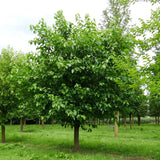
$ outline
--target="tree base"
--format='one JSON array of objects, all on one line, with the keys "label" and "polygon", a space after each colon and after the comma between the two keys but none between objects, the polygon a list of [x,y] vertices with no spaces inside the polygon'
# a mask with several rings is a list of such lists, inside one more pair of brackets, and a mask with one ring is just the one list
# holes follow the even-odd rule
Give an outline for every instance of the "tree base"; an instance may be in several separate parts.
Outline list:
[{"label": "tree base", "polygon": [[79,125],[75,125],[74,128],[74,152],[78,152],[80,150],[79,143]]}]

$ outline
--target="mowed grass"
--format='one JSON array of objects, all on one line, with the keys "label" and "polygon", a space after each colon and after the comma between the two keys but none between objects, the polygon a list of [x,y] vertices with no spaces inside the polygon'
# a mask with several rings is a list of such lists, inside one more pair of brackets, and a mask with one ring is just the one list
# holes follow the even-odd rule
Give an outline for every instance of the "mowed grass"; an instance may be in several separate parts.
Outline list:
[{"label": "mowed grass", "polygon": [[73,130],[69,127],[65,128],[55,124],[53,128],[52,125],[45,125],[44,131],[40,125],[26,125],[24,128],[24,133],[20,132],[20,125],[6,126],[6,144],[0,144],[0,160],[52,160],[56,159],[71,160],[112,160],[116,159],[123,160],[128,160],[155,159],[160,160],[160,126],[152,124],[139,126],[135,125],[132,130],[129,129],[129,125],[127,130],[122,126],[120,126],[119,131],[119,138],[115,138],[114,135],[113,128],[106,129],[106,126],[102,125],[95,129],[91,132],[84,131],[80,129],[80,153],[73,153]]}]

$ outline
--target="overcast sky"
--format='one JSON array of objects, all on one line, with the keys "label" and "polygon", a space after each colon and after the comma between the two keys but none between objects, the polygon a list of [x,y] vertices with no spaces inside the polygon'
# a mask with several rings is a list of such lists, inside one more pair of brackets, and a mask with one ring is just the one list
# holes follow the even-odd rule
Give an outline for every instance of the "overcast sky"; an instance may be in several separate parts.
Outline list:
[{"label": "overcast sky", "polygon": [[[53,18],[55,13],[59,10],[63,10],[65,16],[68,21],[73,21],[76,13],[79,13],[83,17],[88,13],[91,17],[96,19],[97,23],[102,17],[102,12],[107,6],[107,0],[1,0],[0,5],[0,49],[5,48],[9,45],[15,49],[20,51],[27,52],[35,49],[27,42],[32,39],[33,39],[34,35],[32,33],[29,29],[29,25],[38,23],[41,18],[44,18],[48,23],[52,24]],[[146,2],[137,2],[132,8],[131,14],[134,22],[138,23],[138,18],[149,19],[151,7],[150,3]]]}]

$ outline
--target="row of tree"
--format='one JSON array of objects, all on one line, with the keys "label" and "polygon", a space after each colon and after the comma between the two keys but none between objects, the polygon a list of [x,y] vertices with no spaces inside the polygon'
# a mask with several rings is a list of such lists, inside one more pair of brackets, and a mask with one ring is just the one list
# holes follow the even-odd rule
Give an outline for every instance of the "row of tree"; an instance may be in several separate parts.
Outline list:
[{"label": "row of tree", "polygon": [[[75,23],[68,22],[65,18],[62,11],[58,11],[55,15],[55,22],[51,27],[47,25],[43,19],[35,26],[31,25],[30,28],[36,36],[30,43],[36,45],[38,53],[29,53],[25,54],[16,52],[11,48],[3,49],[0,56],[0,119],[2,135],[2,142],[5,142],[5,124],[7,120],[18,116],[21,120],[22,125],[25,118],[32,119],[41,118],[43,121],[51,117],[63,125],[71,125],[74,129],[74,151],[79,151],[79,127],[86,128],[85,123],[88,118],[93,119],[107,119],[114,118],[117,122],[117,112],[119,112],[125,117],[135,115],[139,118],[149,112],[154,116],[159,116],[159,95],[158,91],[159,83],[159,61],[160,56],[156,55],[155,64],[138,67],[138,59],[142,54],[135,52],[138,45],[144,52],[154,47],[157,49],[159,40],[159,8],[152,12],[151,20],[146,22],[142,21],[142,27],[132,28],[128,25],[130,21],[129,8],[131,4],[131,0],[109,0],[110,7],[104,11],[104,15],[105,19],[100,27],[96,25],[95,20],[91,20],[87,14],[83,20],[78,13],[75,17]],[[149,104],[147,98],[144,94],[144,87],[146,84],[150,93],[149,98]],[[145,30],[152,33],[150,38],[146,38]],[[138,35],[143,35],[144,39],[138,39]],[[148,60],[147,56],[143,55],[144,58]]]}]

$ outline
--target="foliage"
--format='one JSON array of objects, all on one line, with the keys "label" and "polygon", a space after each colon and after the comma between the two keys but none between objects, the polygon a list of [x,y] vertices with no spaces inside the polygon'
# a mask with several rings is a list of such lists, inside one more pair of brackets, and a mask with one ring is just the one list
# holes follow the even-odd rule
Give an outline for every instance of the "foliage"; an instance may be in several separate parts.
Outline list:
[{"label": "foliage", "polygon": [[146,72],[146,80],[147,88],[149,92],[150,110],[150,114],[153,115],[159,115],[159,90],[160,86],[159,79],[159,65],[160,60],[159,51],[160,46],[159,45],[160,40],[159,38],[160,36],[159,31],[160,25],[159,20],[160,8],[159,6],[156,10],[152,10],[152,11],[150,19],[145,22],[144,20],[141,20],[142,26],[137,28],[137,33],[142,36],[144,37],[140,39],[139,38],[139,43],[143,51],[143,52],[147,52],[147,51],[156,53],[155,54],[155,56],[152,60],[152,64],[150,60],[148,60],[148,62],[144,71]]},{"label": "foliage", "polygon": [[[121,99],[123,99],[123,106],[122,110],[120,107],[120,112],[124,115],[133,114],[141,110],[140,103],[142,103],[144,95],[143,90],[137,97],[137,93],[138,91],[143,89],[141,89],[144,83],[143,72],[139,67],[138,69],[138,64],[137,64],[139,56],[135,51],[135,47],[132,47],[132,51],[126,56],[125,60],[121,58],[116,58],[116,70],[120,71],[120,76],[116,77],[118,83],[121,89]],[[108,2],[109,6],[106,10],[103,11],[103,19],[102,23],[103,29],[108,28],[116,27],[122,29],[121,35],[128,33],[126,32],[131,32],[130,23],[131,19],[130,14],[130,7],[134,2],[134,1],[115,0],[111,0]],[[136,42],[135,37],[130,35],[130,43]],[[121,44],[121,40],[120,37],[118,41],[117,39],[117,44]],[[143,107],[145,111],[148,108],[144,107]],[[126,99],[127,96],[127,101]]]},{"label": "foliage", "polygon": [[159,103],[160,99],[159,89],[160,85],[159,77],[160,73],[160,56],[158,53],[155,57],[155,63],[150,65],[149,70],[151,72],[150,75],[150,80],[148,86],[150,93],[149,99],[150,109],[150,115],[153,116],[158,116],[159,118],[160,114],[160,107]]},{"label": "foliage", "polygon": [[101,23],[103,29],[104,28],[111,28],[115,26],[116,25],[120,28],[121,28],[125,31],[129,31],[129,21],[131,20],[130,15],[130,9],[129,9],[131,4],[134,2],[130,0],[109,0],[108,5],[108,6],[103,12],[103,16],[102,25]]},{"label": "foliage", "polygon": [[14,73],[13,75],[12,70],[16,63],[17,58],[16,53],[12,48],[8,47],[7,49],[3,49],[0,55],[0,123],[3,125],[10,117],[10,113],[14,112],[17,108],[19,103],[18,91],[17,84],[14,78]]},{"label": "foliage", "polygon": [[17,117],[21,118],[32,119],[37,117],[38,112],[39,112],[35,106],[34,97],[34,92],[32,92],[32,86],[34,83],[34,77],[33,75],[35,67],[35,61],[33,61],[32,57],[33,57],[36,55],[32,53],[27,53],[25,54],[18,54],[19,61],[15,67],[13,69],[14,77],[18,83],[19,93],[18,91],[18,96],[20,100],[20,104],[19,105],[16,113],[17,115]]},{"label": "foliage", "polygon": [[[113,116],[114,110],[116,110],[116,106],[122,106],[124,102],[121,98],[120,93],[121,90],[117,81],[117,77],[121,74],[122,69],[118,67],[120,61],[124,63],[127,62],[127,57],[129,57],[133,49],[134,45],[133,37],[129,34],[123,34],[123,30],[116,26],[105,30],[99,30],[94,22],[87,15],[83,21],[78,14],[76,17],[76,24],[66,21],[62,11],[59,11],[55,16],[56,23],[52,27],[48,27],[43,19],[35,26],[31,26],[31,28],[38,36],[30,42],[36,44],[40,53],[36,60],[38,67],[36,70],[36,83],[33,85],[40,91],[36,95],[39,104],[45,108],[46,114],[50,111],[50,114],[56,117],[62,124],[67,123],[73,125],[83,125],[87,117],[94,117]],[[53,108],[49,108],[51,104]]]}]

